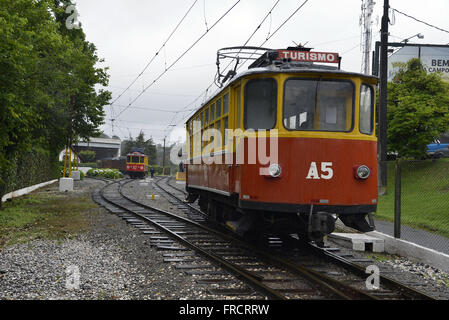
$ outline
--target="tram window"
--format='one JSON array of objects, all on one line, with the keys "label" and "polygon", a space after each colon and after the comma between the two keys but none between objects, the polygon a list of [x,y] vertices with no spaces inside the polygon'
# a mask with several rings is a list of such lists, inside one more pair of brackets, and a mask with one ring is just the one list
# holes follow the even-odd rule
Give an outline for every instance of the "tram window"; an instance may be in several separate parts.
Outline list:
[{"label": "tram window", "polygon": [[132,163],[139,163],[139,156],[132,156]]},{"label": "tram window", "polygon": [[269,78],[267,79],[255,79],[251,80],[246,84],[245,89],[244,120],[244,125],[245,129],[271,129],[276,125],[277,91],[277,84],[275,80]]},{"label": "tram window", "polygon": [[205,111],[205,124],[208,124],[209,122],[209,111],[208,107]]},{"label": "tram window", "polygon": [[223,115],[227,114],[229,109],[229,93],[226,93],[223,98]]},{"label": "tram window", "polygon": [[359,125],[359,129],[361,133],[366,134],[373,134],[373,121],[374,110],[373,97],[374,95],[372,87],[364,84],[362,84],[361,89],[360,96],[360,100]]},{"label": "tram window", "polygon": [[198,115],[195,120],[194,125],[194,132],[196,133],[201,131],[201,121],[199,117],[199,115]]},{"label": "tram window", "polygon": [[210,114],[210,121],[211,123],[214,122],[215,118],[215,104],[212,104]]},{"label": "tram window", "polygon": [[332,131],[350,131],[353,124],[353,107],[354,87],[352,82],[346,81],[318,80],[290,79],[286,81],[284,93],[284,99],[283,122],[286,129],[293,130]]},{"label": "tram window", "polygon": [[224,141],[223,145],[226,146],[228,145],[228,133],[226,129],[228,129],[228,117],[225,117],[223,120],[223,129],[224,133],[223,137]]},{"label": "tram window", "polygon": [[217,103],[216,108],[216,118],[218,119],[221,115],[221,104]]},{"label": "tram window", "polygon": [[223,136],[221,132],[221,121],[217,121],[215,125],[216,132],[217,138],[215,139],[216,143],[216,148],[221,148],[222,146],[222,136]]},{"label": "tram window", "polygon": [[240,86],[237,90],[237,94],[236,97],[237,101],[236,104],[237,108],[236,113],[236,128],[241,128],[241,91]]},{"label": "tram window", "polygon": [[131,161],[131,156],[127,156],[127,162],[130,163]]},{"label": "tram window", "polygon": [[221,114],[222,106],[221,99],[218,99],[216,104],[216,108],[217,118],[221,116],[222,112]]}]

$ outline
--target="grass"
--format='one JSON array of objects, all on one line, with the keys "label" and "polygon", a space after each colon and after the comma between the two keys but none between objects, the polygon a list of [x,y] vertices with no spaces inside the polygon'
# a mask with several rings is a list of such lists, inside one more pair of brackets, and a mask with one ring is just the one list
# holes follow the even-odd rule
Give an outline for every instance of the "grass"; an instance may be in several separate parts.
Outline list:
[{"label": "grass", "polygon": [[[449,237],[449,158],[444,158],[436,161],[428,160],[416,162],[401,162],[402,170],[402,190],[401,223],[416,228],[423,229],[444,236]],[[387,194],[379,197],[378,209],[374,218],[394,222],[394,196],[395,174],[395,162],[388,163],[387,188]]]},{"label": "grass", "polygon": [[78,233],[87,230],[89,227],[86,216],[93,213],[93,209],[98,207],[91,200],[89,195],[75,194],[65,194],[41,192],[36,192],[3,204],[3,208],[0,212],[0,249],[4,246],[19,243],[23,243],[35,239],[52,239],[61,240],[72,237]]}]

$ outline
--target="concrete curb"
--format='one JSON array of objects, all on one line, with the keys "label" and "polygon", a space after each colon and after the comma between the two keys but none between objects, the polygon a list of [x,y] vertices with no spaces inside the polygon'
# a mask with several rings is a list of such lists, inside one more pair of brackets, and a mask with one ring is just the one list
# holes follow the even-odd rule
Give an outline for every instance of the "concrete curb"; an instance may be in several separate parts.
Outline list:
[{"label": "concrete curb", "polygon": [[54,180],[49,181],[31,186],[14,191],[4,195],[2,198],[2,202],[5,202],[6,200],[22,196],[23,195],[27,194],[35,190],[54,183],[58,181],[58,179],[54,179]]},{"label": "concrete curb", "polygon": [[432,249],[421,246],[411,242],[400,239],[395,238],[386,234],[376,231],[372,231],[365,234],[375,237],[379,238],[384,240],[385,244],[385,252],[411,258],[423,263],[431,265],[446,272],[449,272],[449,255],[442,253]]}]

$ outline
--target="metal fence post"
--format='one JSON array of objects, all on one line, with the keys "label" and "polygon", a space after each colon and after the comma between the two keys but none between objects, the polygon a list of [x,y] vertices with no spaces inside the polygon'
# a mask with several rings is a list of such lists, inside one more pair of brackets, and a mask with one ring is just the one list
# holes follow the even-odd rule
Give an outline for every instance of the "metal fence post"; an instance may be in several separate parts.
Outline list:
[{"label": "metal fence post", "polygon": [[399,158],[396,162],[396,166],[395,171],[396,174],[395,179],[395,187],[394,208],[394,237],[396,238],[400,238],[401,236],[401,167]]}]

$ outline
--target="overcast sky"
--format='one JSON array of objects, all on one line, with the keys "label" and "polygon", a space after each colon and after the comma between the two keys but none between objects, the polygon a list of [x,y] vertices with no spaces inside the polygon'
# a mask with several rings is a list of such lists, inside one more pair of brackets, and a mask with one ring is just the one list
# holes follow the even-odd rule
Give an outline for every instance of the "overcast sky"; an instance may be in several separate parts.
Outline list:
[{"label": "overcast sky", "polygon": [[[192,103],[212,83],[216,70],[215,62],[217,50],[224,47],[243,45],[277,0],[242,0],[181,59],[153,85],[153,81],[208,29],[238,0],[197,0],[195,5],[161,52],[135,84],[111,107],[106,105],[107,122],[102,128],[106,134],[111,135],[111,112],[117,115],[147,87],[152,86],[115,120],[114,134],[124,139],[131,134],[134,138],[142,128],[147,138],[152,137],[157,142],[161,142],[166,134],[169,141],[175,141],[184,136],[184,121],[189,114],[204,101],[204,96]],[[110,81],[108,89],[112,92],[113,100],[135,79],[154,56],[195,0],[76,0],[80,18],[88,40],[96,45],[100,57],[106,59],[102,66],[109,67]],[[362,0],[309,0],[263,47],[285,48],[299,42],[318,51],[338,52],[342,57],[342,70],[361,72],[361,28],[359,24]],[[415,0],[390,0],[391,7],[438,27],[449,30],[447,15],[449,11],[449,0],[431,0],[426,2]],[[449,34],[435,29],[396,13],[394,19],[394,25],[390,25],[390,42],[398,42],[419,33],[424,34],[424,39],[413,38],[409,42],[440,44],[449,44]],[[305,0],[280,0],[276,8],[247,45],[258,46],[292,13],[302,4]],[[373,43],[381,39],[379,33],[383,1],[377,0],[373,21]],[[208,93],[217,89],[214,85]],[[174,123],[178,127],[169,127]]]}]

